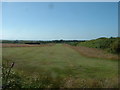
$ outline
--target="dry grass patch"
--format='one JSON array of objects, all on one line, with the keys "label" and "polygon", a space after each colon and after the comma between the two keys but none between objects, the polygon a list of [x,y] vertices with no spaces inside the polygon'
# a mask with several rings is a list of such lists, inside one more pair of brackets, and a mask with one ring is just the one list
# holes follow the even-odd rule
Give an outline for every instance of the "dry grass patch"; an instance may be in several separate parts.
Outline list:
[{"label": "dry grass patch", "polygon": [[109,59],[118,60],[118,55],[108,53],[104,51],[99,49],[86,47],[80,46],[72,46],[65,44],[64,46],[70,47],[71,48],[77,51],[82,55],[89,57],[100,58]]}]

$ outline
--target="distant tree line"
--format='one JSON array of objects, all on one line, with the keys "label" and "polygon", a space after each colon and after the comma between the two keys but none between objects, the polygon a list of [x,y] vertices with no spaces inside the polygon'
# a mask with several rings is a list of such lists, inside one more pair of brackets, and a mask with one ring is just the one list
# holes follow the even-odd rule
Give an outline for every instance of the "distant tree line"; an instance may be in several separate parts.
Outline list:
[{"label": "distant tree line", "polygon": [[2,43],[7,43],[20,44],[42,44],[55,43],[73,43],[80,42],[84,42],[86,40],[64,40],[60,39],[62,40],[56,40],[46,41],[42,41],[28,40],[2,40]]}]

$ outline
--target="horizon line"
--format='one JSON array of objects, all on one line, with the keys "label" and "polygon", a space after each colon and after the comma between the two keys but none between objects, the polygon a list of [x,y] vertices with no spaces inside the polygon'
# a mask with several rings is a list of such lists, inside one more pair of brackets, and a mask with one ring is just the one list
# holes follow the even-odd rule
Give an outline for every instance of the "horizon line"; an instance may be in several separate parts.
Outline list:
[{"label": "horizon line", "polygon": [[26,40],[31,41],[49,41],[60,40],[64,40],[68,41],[73,40],[81,41],[86,40],[92,40],[102,38],[120,38],[119,36],[115,37],[111,37],[113,36],[109,37],[102,37],[90,39],[53,39],[49,40],[51,39],[47,40],[43,40],[39,39],[40,40],[30,39],[0,39],[1,40],[12,40],[10,41],[14,40],[12,41],[16,40],[21,41],[19,40],[24,41],[28,41]]}]

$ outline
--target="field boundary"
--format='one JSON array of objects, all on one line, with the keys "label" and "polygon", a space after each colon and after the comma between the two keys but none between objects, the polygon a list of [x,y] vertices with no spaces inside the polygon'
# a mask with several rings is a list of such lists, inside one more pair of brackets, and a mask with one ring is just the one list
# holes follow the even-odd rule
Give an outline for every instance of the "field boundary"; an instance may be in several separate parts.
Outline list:
[{"label": "field boundary", "polygon": [[80,55],[88,57],[95,58],[107,59],[114,60],[118,60],[118,55],[111,54],[106,52],[105,51],[94,48],[90,48],[81,46],[73,46],[66,44],[63,45],[65,46],[73,49],[79,53],[80,53]]}]

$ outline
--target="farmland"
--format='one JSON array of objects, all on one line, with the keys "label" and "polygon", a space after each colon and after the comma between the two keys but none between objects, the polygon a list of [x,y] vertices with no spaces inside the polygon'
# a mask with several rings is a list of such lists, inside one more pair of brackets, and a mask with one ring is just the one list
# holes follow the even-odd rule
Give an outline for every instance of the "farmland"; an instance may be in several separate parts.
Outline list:
[{"label": "farmland", "polygon": [[[13,44],[12,47],[7,47],[7,46],[2,48],[2,52],[3,62],[6,61],[15,62],[15,66],[13,68],[14,71],[17,72],[22,73],[23,76],[36,77],[43,76],[50,77],[50,81],[48,78],[46,82],[48,82],[47,84],[49,83],[49,85],[43,86],[38,86],[41,87],[49,87],[47,86],[53,87],[63,87],[67,88],[82,87],[119,87],[117,86],[118,68],[118,63],[117,56],[112,54],[104,56],[95,57],[97,56],[86,56],[86,53],[87,51],[83,50],[82,52],[78,49],[82,49],[80,47],[76,49],[75,48],[74,46],[70,46],[65,44],[51,44],[53,45],[35,46],[37,47],[33,46],[24,47],[24,45],[20,47],[15,47]],[[101,51],[96,51],[93,49],[89,49],[88,51],[91,50],[92,52],[92,50],[99,54],[101,55],[103,55],[99,53],[104,53]],[[39,83],[36,84],[36,85],[31,88],[37,87]],[[23,87],[25,87],[25,88],[30,86],[28,85]],[[52,84],[54,84],[53,86],[49,86]],[[58,85],[54,86],[56,84],[55,83]],[[108,56],[109,56],[111,57],[109,58]],[[112,60],[111,58],[112,56]]]}]

